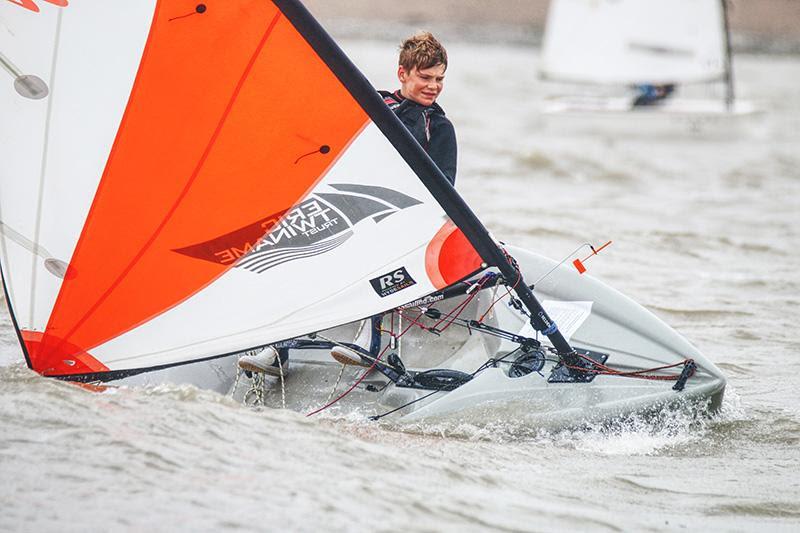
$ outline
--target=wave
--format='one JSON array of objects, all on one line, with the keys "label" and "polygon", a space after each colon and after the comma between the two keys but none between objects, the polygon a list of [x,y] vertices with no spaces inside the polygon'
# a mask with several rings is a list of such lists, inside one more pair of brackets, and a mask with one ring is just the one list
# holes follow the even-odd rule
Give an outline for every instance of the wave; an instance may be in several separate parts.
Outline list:
[{"label": "wave", "polygon": [[755,316],[756,312],[749,312],[736,309],[731,310],[713,309],[699,309],[679,308],[651,305],[647,306],[655,312],[675,318],[688,319],[694,321],[717,321],[728,318],[743,319]]}]

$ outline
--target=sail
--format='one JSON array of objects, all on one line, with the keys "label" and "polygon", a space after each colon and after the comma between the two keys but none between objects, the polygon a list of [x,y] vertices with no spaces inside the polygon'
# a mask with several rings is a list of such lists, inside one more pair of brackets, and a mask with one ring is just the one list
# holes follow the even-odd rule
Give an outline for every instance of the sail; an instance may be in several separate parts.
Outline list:
[{"label": "sail", "polygon": [[408,303],[478,271],[484,261],[462,231],[475,218],[420,147],[362,77],[297,1],[242,0],[208,3],[156,0],[129,2],[7,1],[0,3],[0,101],[3,117],[0,127],[0,266],[8,302],[30,367],[45,375],[103,379],[210,358],[357,320]]},{"label": "sail", "polygon": [[541,73],[544,78],[561,81],[604,84],[662,83],[684,83],[722,80],[726,71],[726,38],[722,0],[553,0],[550,4],[543,43]]}]

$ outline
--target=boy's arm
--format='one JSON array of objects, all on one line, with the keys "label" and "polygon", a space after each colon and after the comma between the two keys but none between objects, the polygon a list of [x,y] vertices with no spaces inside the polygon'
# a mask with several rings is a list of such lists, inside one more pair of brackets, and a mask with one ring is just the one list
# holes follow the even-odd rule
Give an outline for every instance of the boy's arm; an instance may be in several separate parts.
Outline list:
[{"label": "boy's arm", "polygon": [[436,125],[431,135],[428,152],[429,155],[453,186],[454,185],[456,176],[457,166],[457,144],[455,130],[452,124],[448,119]]}]

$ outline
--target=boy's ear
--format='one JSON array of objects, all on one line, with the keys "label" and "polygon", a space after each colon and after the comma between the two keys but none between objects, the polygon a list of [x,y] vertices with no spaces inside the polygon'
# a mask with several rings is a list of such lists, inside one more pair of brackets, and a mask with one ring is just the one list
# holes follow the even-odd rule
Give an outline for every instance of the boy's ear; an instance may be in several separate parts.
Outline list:
[{"label": "boy's ear", "polygon": [[397,73],[398,78],[401,83],[404,83],[408,74],[405,68],[401,65],[399,65]]}]

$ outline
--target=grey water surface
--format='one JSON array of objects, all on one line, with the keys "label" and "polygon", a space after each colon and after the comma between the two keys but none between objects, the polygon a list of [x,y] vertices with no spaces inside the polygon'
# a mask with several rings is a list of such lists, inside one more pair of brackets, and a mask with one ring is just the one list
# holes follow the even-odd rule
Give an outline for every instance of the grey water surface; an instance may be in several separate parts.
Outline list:
[{"label": "grey water surface", "polygon": [[[457,127],[460,153],[457,188],[497,238],[560,259],[582,242],[614,244],[587,262],[588,272],[635,299],[680,331],[727,374],[729,384],[721,414],[709,420],[670,412],[648,420],[631,418],[610,426],[556,431],[515,431],[513,424],[408,432],[391,425],[242,406],[226,396],[183,385],[92,391],[41,377],[26,369],[7,313],[0,318],[0,531],[134,531],[180,529],[195,531],[555,531],[796,531],[800,530],[800,259],[800,57],[736,56],[738,97],[756,102],[766,113],[739,131],[724,125],[721,132],[683,131],[660,135],[634,129],[618,134],[558,131],[540,112],[548,94],[565,88],[543,84],[536,76],[538,49],[454,43],[442,104]],[[377,86],[394,88],[394,42],[347,40],[342,45]],[[685,96],[701,88],[681,88]]]}]

